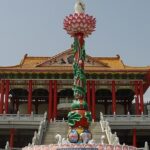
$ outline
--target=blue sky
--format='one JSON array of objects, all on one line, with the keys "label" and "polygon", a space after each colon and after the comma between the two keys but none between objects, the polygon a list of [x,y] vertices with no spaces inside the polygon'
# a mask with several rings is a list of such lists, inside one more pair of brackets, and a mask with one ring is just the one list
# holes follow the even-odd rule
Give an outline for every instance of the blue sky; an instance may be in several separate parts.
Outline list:
[{"label": "blue sky", "polygon": [[[32,56],[51,56],[69,48],[73,40],[66,33],[63,29],[63,20],[66,16],[73,12],[75,0],[0,0],[0,66],[14,65],[18,64],[25,54],[27,53]],[[117,54],[119,54],[125,64],[133,66],[145,66],[150,65],[150,0],[83,0],[86,4],[86,12],[96,17],[97,21],[97,25],[96,30],[86,41],[86,50],[89,55],[94,56],[114,56]]]}]

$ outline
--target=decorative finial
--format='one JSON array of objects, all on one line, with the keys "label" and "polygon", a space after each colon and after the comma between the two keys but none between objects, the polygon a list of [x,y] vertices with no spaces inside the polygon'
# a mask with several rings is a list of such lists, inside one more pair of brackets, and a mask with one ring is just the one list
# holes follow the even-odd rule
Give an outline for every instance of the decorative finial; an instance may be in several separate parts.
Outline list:
[{"label": "decorative finial", "polygon": [[77,0],[75,4],[74,10],[75,8],[75,13],[84,13],[85,11],[85,5],[81,0]]}]

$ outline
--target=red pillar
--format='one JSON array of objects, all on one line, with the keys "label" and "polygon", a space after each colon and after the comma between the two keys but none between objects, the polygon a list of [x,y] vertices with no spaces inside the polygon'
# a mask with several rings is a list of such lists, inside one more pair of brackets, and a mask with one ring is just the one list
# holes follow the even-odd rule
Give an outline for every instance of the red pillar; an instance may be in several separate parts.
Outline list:
[{"label": "red pillar", "polygon": [[48,120],[49,122],[52,117],[53,119],[52,114],[52,80],[50,80],[49,83],[49,94],[48,107]]},{"label": "red pillar", "polygon": [[134,127],[133,132],[133,146],[137,147],[136,146],[136,139],[137,141],[136,136],[136,129]]},{"label": "red pillar", "polygon": [[8,113],[8,103],[9,95],[10,81],[8,80],[6,80],[6,88],[5,95],[6,93],[5,98],[5,113]]},{"label": "red pillar", "polygon": [[29,80],[28,85],[28,114],[31,114],[32,108],[32,80]]},{"label": "red pillar", "polygon": [[11,129],[10,130],[10,136],[9,145],[11,149],[14,147],[14,139],[15,129],[13,128]]},{"label": "red pillar", "polygon": [[113,79],[112,84],[112,112],[113,114],[116,113],[116,99],[115,86],[115,81]]},{"label": "red pillar", "polygon": [[143,82],[141,81],[139,82],[140,92],[140,113],[144,113],[144,108],[143,95]]},{"label": "red pillar", "polygon": [[95,110],[96,107],[94,106],[96,105],[95,100],[95,81],[92,81],[92,118],[95,120],[96,119]]},{"label": "red pillar", "polygon": [[135,96],[136,109],[136,115],[139,115],[139,97],[138,92],[139,94],[138,89],[138,81],[135,81],[135,94],[136,98]]},{"label": "red pillar", "polygon": [[1,80],[0,93],[1,94],[0,97],[0,114],[4,113],[3,112],[4,98],[4,88],[5,84],[4,80]]},{"label": "red pillar", "polygon": [[54,84],[54,107],[53,116],[56,120],[57,116],[57,81],[55,79]]},{"label": "red pillar", "polygon": [[88,110],[91,111],[90,105],[91,107],[90,96],[90,81],[87,81],[87,98]]}]

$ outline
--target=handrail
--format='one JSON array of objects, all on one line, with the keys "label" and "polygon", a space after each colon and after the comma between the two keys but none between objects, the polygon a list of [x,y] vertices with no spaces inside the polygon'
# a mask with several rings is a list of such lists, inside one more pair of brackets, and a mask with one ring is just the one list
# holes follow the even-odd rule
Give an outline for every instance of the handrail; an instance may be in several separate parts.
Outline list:
[{"label": "handrail", "polygon": [[109,122],[105,120],[104,119],[103,115],[100,111],[100,125],[103,133],[104,131],[107,137],[108,143],[114,145],[121,144],[119,142],[119,138],[117,136],[116,132],[113,134],[111,131],[111,127],[110,129]]},{"label": "handrail", "polygon": [[38,132],[36,131],[35,130],[34,135],[32,139],[32,144],[30,145],[40,145],[42,141],[43,135],[46,130],[47,126],[47,120],[46,122],[47,114],[46,112],[44,115],[44,118],[40,123],[38,130]]},{"label": "handrail", "polygon": [[104,118],[109,121],[133,121],[131,122],[136,121],[144,121],[142,120],[146,121],[150,121],[150,116],[148,115],[142,115],[144,114],[138,115],[130,115],[129,113],[126,115],[104,115]]},{"label": "handrail", "polygon": [[30,114],[20,114],[18,110],[17,114],[7,114],[3,113],[5,114],[0,114],[0,122],[13,121],[29,121],[33,120],[34,121],[41,121],[41,120],[43,117],[43,115],[35,114],[33,114],[33,112]]}]

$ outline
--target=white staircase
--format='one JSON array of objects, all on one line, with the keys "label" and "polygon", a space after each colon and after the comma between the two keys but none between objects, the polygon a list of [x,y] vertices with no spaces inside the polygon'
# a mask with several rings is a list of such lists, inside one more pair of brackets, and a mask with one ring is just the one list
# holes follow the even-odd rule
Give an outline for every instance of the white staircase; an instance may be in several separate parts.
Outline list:
[{"label": "white staircase", "polygon": [[[65,138],[66,140],[67,136],[69,127],[67,123],[65,122],[52,122],[48,124],[47,129],[43,138],[43,140],[42,144],[46,145],[49,144],[56,144],[57,142],[57,140],[55,138],[56,134],[59,134],[63,137],[61,138]],[[100,122],[93,122],[92,124],[91,122],[90,130],[92,134],[92,137],[96,143],[100,143],[101,142],[101,138],[103,134],[105,136],[104,143],[108,144],[108,142],[106,134],[104,131],[102,131],[101,127]]]},{"label": "white staircase", "polygon": [[102,141],[102,139],[101,139],[103,135],[105,137],[103,142],[107,144],[108,144],[108,142],[107,137],[105,132],[103,131],[102,130],[100,123],[101,122],[92,122],[90,128],[90,130],[92,134],[92,139],[97,143],[101,143]]},{"label": "white staircase", "polygon": [[61,122],[52,122],[48,124],[47,129],[43,138],[43,140],[42,144],[46,145],[51,144],[56,144],[57,142],[57,140],[55,138],[56,134],[58,134],[62,135],[63,138],[67,138],[68,130],[69,128],[67,123],[63,121]]}]

